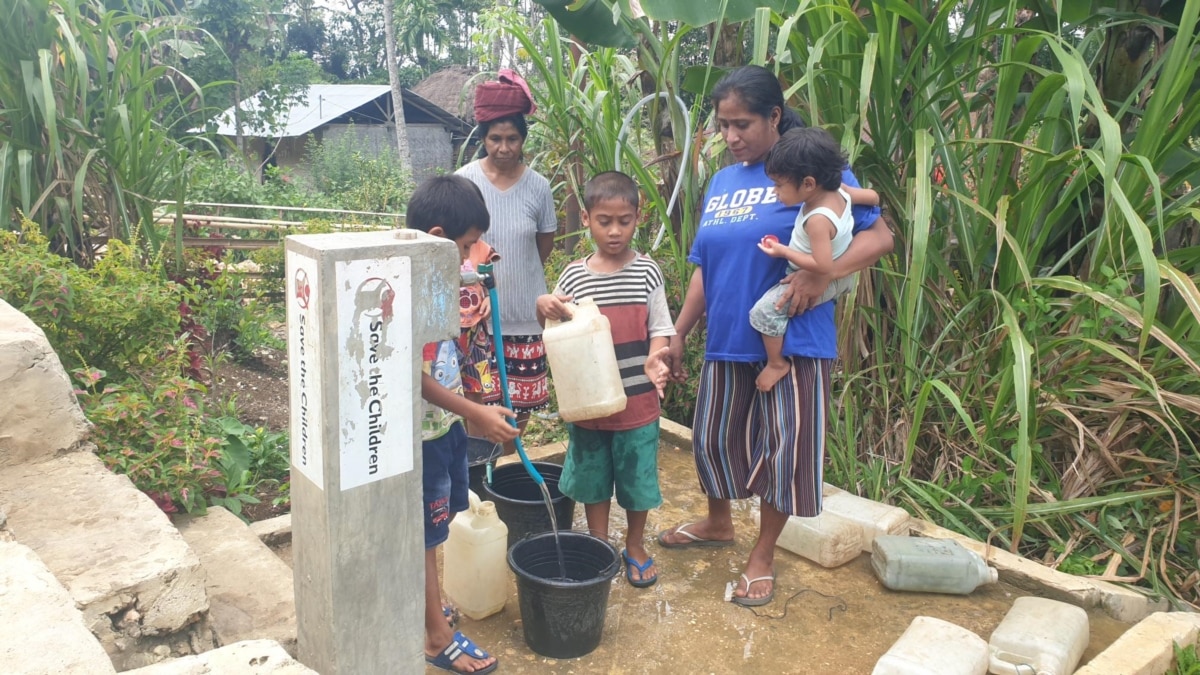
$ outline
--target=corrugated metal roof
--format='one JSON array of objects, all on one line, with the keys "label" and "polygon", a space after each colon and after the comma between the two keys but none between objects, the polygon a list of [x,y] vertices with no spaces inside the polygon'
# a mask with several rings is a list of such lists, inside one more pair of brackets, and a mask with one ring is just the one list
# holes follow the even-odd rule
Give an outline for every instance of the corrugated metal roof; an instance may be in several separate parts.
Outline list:
[{"label": "corrugated metal roof", "polygon": [[[243,134],[252,137],[296,137],[301,136],[389,92],[390,88],[386,85],[340,84],[317,84],[309,86],[296,103],[277,120],[277,124],[271,128],[243,125]],[[233,106],[214,118],[218,123],[217,134],[227,136],[236,136],[233,114]],[[258,112],[261,108],[261,92],[242,104],[243,110]]]}]

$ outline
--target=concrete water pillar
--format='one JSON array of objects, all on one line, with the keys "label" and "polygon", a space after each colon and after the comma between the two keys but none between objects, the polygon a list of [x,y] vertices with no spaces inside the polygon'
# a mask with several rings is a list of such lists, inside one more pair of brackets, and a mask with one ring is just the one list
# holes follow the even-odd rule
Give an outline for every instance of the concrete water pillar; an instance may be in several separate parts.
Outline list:
[{"label": "concrete water pillar", "polygon": [[361,675],[423,672],[424,555],[421,494],[420,389],[422,345],[458,335],[459,255],[453,242],[410,230],[289,236],[286,241],[286,288],[291,416],[291,485],[294,571],[299,661],[325,675]]}]

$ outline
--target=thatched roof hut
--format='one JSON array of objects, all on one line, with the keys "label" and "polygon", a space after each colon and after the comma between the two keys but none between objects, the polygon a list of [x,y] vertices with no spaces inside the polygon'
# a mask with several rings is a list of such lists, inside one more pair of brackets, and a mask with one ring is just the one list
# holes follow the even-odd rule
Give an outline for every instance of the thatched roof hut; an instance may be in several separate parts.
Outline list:
[{"label": "thatched roof hut", "polygon": [[439,70],[411,88],[412,92],[451,113],[474,125],[473,106],[474,87],[484,79],[475,77],[479,72],[465,66],[452,65]]}]

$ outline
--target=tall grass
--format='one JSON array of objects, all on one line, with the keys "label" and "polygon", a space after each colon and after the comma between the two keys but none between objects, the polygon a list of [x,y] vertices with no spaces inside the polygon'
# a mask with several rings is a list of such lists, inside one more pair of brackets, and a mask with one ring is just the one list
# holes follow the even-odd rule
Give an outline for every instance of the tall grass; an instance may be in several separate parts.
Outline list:
[{"label": "tall grass", "polygon": [[[923,3],[893,1],[859,2],[802,2],[796,14],[777,18],[777,70],[812,121],[839,134],[864,178],[881,192],[902,247],[842,312],[839,324],[844,383],[831,435],[833,477],[876,497],[895,498],[923,515],[1051,562],[1113,579],[1138,582],[1180,602],[1200,603],[1195,557],[1200,435],[1200,295],[1193,280],[1200,268],[1196,223],[1200,158],[1189,146],[1200,123],[1200,100],[1192,85],[1197,75],[1197,3],[1188,3],[1130,101],[1104,101],[1093,78],[1105,25],[1097,24],[1081,38],[1017,26],[1018,3]],[[1106,21],[1125,22],[1136,18],[1112,14]]]},{"label": "tall grass", "polygon": [[171,47],[183,38],[174,20],[158,3],[137,2],[137,11],[108,9],[117,3],[94,0],[10,0],[0,15],[0,101],[0,228],[17,229],[22,215],[39,224],[58,249],[82,262],[91,262],[97,238],[139,239],[156,249],[164,238],[151,227],[156,200],[180,198],[183,193],[184,150],[164,121],[169,119],[182,128],[189,124],[200,89],[173,65]]}]

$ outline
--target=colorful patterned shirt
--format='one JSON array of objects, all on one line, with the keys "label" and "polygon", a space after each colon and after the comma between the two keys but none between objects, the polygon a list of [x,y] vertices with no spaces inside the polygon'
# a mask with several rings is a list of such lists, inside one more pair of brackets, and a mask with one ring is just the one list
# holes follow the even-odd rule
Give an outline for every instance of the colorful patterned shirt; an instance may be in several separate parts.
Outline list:
[{"label": "colorful patterned shirt", "polygon": [[[460,357],[456,339],[425,344],[423,350],[423,373],[432,376],[438,383],[458,395],[462,395],[463,391],[460,369]],[[460,420],[459,416],[423,400],[424,414],[421,427],[423,441],[435,440],[448,432],[454,423]]]}]

